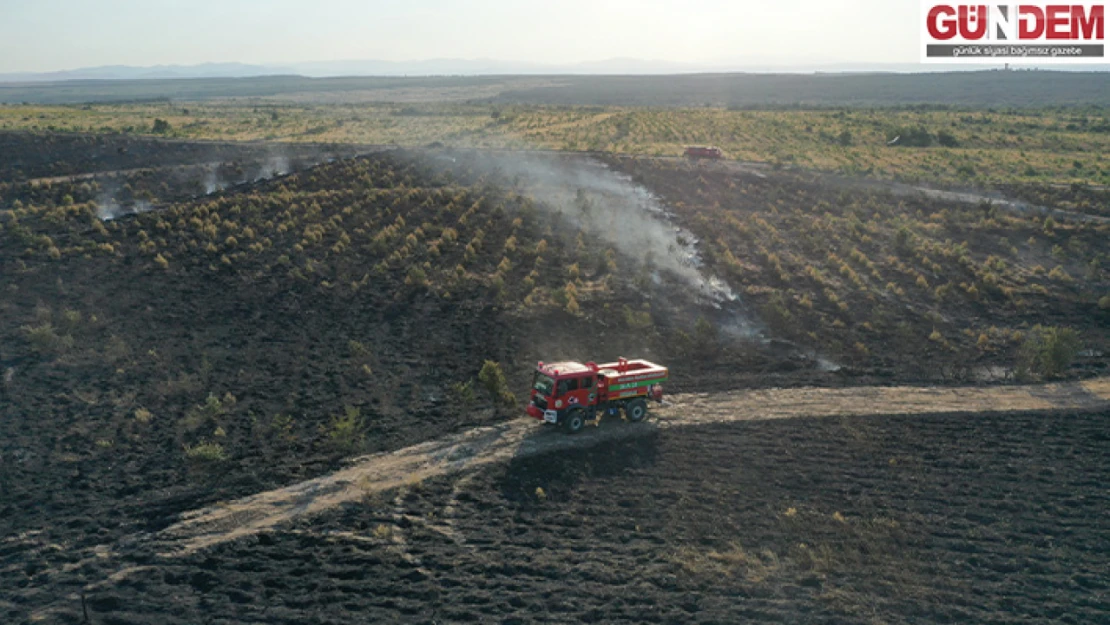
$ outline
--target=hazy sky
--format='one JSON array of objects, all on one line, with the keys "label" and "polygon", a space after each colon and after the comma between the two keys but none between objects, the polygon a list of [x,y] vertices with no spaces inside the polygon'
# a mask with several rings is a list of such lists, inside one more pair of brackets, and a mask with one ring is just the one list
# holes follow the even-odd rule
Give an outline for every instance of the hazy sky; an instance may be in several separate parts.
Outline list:
[{"label": "hazy sky", "polygon": [[621,57],[694,63],[747,62],[755,63],[916,62],[918,55],[917,0],[682,0],[550,0],[543,2],[503,0],[0,0],[0,72],[44,71],[113,64],[137,65],[188,64],[211,62],[279,63],[355,59],[414,60],[437,58],[475,58],[561,64]]}]

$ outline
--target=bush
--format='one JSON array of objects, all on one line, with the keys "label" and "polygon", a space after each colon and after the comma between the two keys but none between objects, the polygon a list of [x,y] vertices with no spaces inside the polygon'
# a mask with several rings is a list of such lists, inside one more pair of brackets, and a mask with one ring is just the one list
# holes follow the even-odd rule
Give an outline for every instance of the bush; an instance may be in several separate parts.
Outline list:
[{"label": "bush", "polygon": [[630,329],[637,330],[646,330],[652,327],[654,324],[650,311],[635,311],[627,305],[624,305],[622,310],[625,323]]},{"label": "bush", "polygon": [[899,253],[905,254],[912,251],[912,245],[914,238],[913,232],[906,226],[904,225],[899,227],[895,234],[895,246]]},{"label": "bush", "polygon": [[517,402],[516,398],[509,389],[505,376],[499,363],[487,359],[479,373],[478,379],[486,389],[494,403],[507,407],[514,407]]},{"label": "bush", "polygon": [[1080,349],[1079,335],[1072,328],[1036,325],[1026,336],[1020,351],[1019,372],[1036,374],[1047,378],[1058,377],[1068,369]]},{"label": "bush", "polygon": [[694,336],[699,345],[704,348],[715,344],[718,339],[718,329],[710,322],[703,317],[699,316],[694,325]]},{"label": "bush", "polygon": [[226,461],[228,457],[226,452],[222,445],[212,442],[204,441],[192,446],[185,445],[185,454],[187,459],[192,462],[200,464],[214,464]]},{"label": "bush", "polygon": [[1110,311],[1110,295],[1106,295],[1098,300],[1098,304],[1099,308],[1105,311]]},{"label": "bush", "polygon": [[580,307],[576,299],[572,296],[568,296],[567,301],[565,308],[566,312],[572,315],[578,315],[580,311]]},{"label": "bush", "polygon": [[450,388],[450,393],[455,404],[464,409],[468,409],[476,400],[473,387],[473,380],[468,380],[465,382],[455,382]]},{"label": "bush", "polygon": [[411,266],[408,271],[406,276],[405,283],[407,285],[417,287],[424,287],[427,283],[427,274],[423,269],[417,266]]},{"label": "bush", "polygon": [[203,426],[211,424],[226,413],[229,406],[235,404],[235,398],[230,393],[226,394],[223,401],[214,394],[210,393],[204,404],[198,404],[187,412],[182,424],[187,431],[191,431],[199,429]]},{"label": "bush", "polygon": [[361,449],[365,441],[364,426],[364,420],[361,416],[361,412],[359,408],[348,406],[344,409],[344,414],[331,417],[330,423],[326,430],[326,436],[329,444],[333,449],[345,453],[352,453]]},{"label": "bush", "polygon": [[33,350],[41,354],[61,354],[74,346],[74,337],[67,335],[59,335],[50,322],[46,322],[34,327],[24,326],[22,329]]},{"label": "bush", "polygon": [[356,340],[349,340],[348,345],[348,349],[352,358],[359,359],[369,358],[371,355],[370,349],[361,342]]},{"label": "bush", "polygon": [[1050,216],[1049,216],[1044,219],[1042,231],[1047,235],[1050,236],[1054,234],[1056,226],[1057,225],[1054,219]]}]

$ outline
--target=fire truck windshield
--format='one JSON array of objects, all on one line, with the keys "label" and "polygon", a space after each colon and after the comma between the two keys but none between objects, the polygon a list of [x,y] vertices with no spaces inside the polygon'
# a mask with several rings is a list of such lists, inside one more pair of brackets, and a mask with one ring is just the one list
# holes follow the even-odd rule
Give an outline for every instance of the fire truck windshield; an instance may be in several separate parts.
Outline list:
[{"label": "fire truck windshield", "polygon": [[554,380],[551,378],[537,371],[535,372],[533,388],[544,396],[550,396],[554,386]]}]

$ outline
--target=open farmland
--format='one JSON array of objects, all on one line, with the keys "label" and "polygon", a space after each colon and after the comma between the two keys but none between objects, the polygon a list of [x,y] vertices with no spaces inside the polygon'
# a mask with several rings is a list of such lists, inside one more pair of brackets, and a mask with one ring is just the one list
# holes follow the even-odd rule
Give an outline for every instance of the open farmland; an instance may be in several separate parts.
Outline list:
[{"label": "open farmland", "polygon": [[156,136],[180,139],[362,144],[418,147],[433,144],[462,148],[547,149],[570,151],[597,151],[656,156],[678,156],[688,144],[716,144],[731,158],[828,171],[850,175],[958,186],[995,187],[1001,185],[1110,185],[1110,123],[1103,107],[1061,109],[833,108],[761,110],[722,107],[704,108],[557,107],[529,104],[454,102],[401,102],[308,104],[285,100],[247,103],[227,102],[112,104],[69,106],[20,105],[0,107],[0,130],[56,132],[152,134],[155,119],[168,123]]}]

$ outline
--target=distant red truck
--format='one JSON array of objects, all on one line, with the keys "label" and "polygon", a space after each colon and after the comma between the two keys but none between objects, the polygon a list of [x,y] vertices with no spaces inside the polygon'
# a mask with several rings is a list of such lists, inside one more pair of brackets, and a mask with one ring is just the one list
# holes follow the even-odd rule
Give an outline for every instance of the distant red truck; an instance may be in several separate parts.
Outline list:
[{"label": "distant red truck", "polygon": [[687,146],[684,152],[684,156],[688,158],[707,159],[720,159],[724,156],[720,148],[713,146]]},{"label": "distant red truck", "polygon": [[666,367],[641,359],[629,360],[621,358],[617,362],[598,365],[593,362],[582,363],[569,361],[553,363],[538,363],[533,378],[533,386],[526,411],[532,418],[564,427],[569,433],[578,433],[588,420],[596,419],[598,413],[615,415],[622,411],[628,420],[634,422],[641,421],[647,414],[647,400],[661,402],[663,397],[662,383],[668,380],[669,372]]}]

